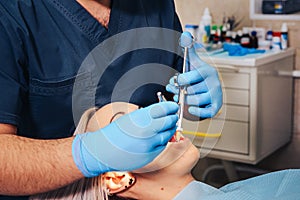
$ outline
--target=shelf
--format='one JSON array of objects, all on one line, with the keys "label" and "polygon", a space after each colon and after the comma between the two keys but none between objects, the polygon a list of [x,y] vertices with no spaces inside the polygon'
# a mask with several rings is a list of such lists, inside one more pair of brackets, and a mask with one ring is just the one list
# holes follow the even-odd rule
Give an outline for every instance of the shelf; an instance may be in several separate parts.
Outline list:
[{"label": "shelf", "polygon": [[[200,54],[199,52],[199,56],[206,62],[217,64],[231,65],[243,67],[258,67],[264,65],[264,64],[274,62],[283,59],[287,57],[293,56],[295,52],[295,48],[288,48],[287,50],[277,51],[275,51],[269,50],[264,53],[248,54],[244,56],[228,56],[228,52],[225,52],[209,56]],[[233,70],[235,69],[230,69]]]},{"label": "shelf", "polygon": [[255,20],[289,20],[296,21],[300,20],[300,12],[295,13],[291,14],[262,14],[261,8],[262,4],[262,0],[250,0],[250,19]]}]

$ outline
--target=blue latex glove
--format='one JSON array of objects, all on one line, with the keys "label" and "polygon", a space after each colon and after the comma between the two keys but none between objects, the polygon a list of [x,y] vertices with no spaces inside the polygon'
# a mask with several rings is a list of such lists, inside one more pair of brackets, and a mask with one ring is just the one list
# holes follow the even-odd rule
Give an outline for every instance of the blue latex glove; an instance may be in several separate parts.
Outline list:
[{"label": "blue latex glove", "polygon": [[166,147],[167,143],[174,133],[176,128],[178,105],[173,102],[161,102],[135,111],[121,117],[105,127],[95,132],[87,133],[76,135],[72,145],[72,151],[74,160],[77,166],[84,176],[89,177],[97,176],[102,173],[109,171],[129,171],[140,168],[150,162]]},{"label": "blue latex glove", "polygon": [[228,51],[229,56],[243,56],[248,54],[257,53],[264,53],[265,51],[266,50],[261,50],[253,48],[247,48],[243,47],[239,44],[232,44],[224,43],[223,45],[223,49],[226,51]]},{"label": "blue latex glove", "polygon": [[[186,102],[189,106],[188,110],[190,114],[198,117],[205,118],[209,118],[215,116],[218,112],[222,105],[223,99],[223,95],[220,81],[219,79],[217,70],[213,67],[206,63],[202,61],[196,52],[195,47],[192,43],[192,38],[191,34],[187,32],[183,32],[181,36],[180,41],[182,47],[189,47],[188,50],[187,66],[192,70],[190,71],[179,75],[177,81],[180,86],[187,85],[187,93]],[[174,77],[170,79],[169,84],[166,86],[166,90],[174,94],[174,100],[178,102],[178,97],[179,89],[174,82]]]}]

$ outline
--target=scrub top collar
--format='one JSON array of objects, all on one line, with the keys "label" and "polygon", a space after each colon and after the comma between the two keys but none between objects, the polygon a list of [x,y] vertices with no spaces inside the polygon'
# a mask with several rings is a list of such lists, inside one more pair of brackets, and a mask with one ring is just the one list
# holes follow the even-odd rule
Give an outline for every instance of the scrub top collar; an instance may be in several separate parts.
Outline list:
[{"label": "scrub top collar", "polygon": [[99,42],[100,39],[106,38],[117,33],[119,30],[120,13],[118,8],[119,6],[119,0],[111,0],[111,10],[109,24],[107,29],[103,26],[84,8],[75,0],[46,0],[53,5],[65,16],[85,34],[87,35],[90,40]]}]

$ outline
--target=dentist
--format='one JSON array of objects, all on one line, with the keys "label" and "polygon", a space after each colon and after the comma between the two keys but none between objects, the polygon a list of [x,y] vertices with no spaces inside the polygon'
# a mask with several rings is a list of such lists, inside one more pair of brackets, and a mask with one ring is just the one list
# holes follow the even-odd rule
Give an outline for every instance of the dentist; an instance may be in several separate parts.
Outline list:
[{"label": "dentist", "polygon": [[[181,26],[175,11],[174,2],[170,0],[161,1],[133,0],[38,0],[12,0],[8,1],[0,1],[0,86],[2,94],[0,100],[0,199],[28,199],[28,195],[44,192],[60,188],[84,177],[92,177],[111,170],[131,170],[139,168],[153,160],[165,147],[176,128],[178,105],[173,102],[156,103],[156,91],[164,91],[164,85],[151,84],[138,88],[130,101],[143,108],[125,116],[117,122],[93,133],[86,133],[76,137],[72,136],[76,126],[72,111],[72,92],[75,85],[87,90],[95,84],[91,80],[92,72],[77,74],[80,67],[88,55],[95,47],[114,35],[125,31],[143,27],[157,27],[181,32]],[[187,102],[190,106],[189,110],[191,114],[205,118],[214,116],[222,105],[222,96],[220,84],[216,70],[200,61],[193,53],[189,62],[200,68],[179,76],[179,85],[189,85]],[[113,61],[97,85],[96,106],[101,107],[110,103],[113,90],[119,79],[130,70],[146,63],[159,63],[181,72],[182,60],[179,56],[161,50],[143,49],[130,52]],[[136,41],[123,41],[123,43],[117,43],[109,53],[114,55],[114,49]],[[176,94],[178,90],[171,80],[167,89]],[[174,74],[162,74],[164,80],[169,80]],[[141,77],[154,77],[155,74],[144,73]],[[126,95],[127,91],[120,91],[120,96]]]}]

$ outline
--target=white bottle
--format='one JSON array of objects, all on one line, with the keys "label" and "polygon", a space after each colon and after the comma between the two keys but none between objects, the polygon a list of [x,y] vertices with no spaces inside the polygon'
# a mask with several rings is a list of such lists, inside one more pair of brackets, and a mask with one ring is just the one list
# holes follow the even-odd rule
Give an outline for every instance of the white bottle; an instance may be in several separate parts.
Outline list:
[{"label": "white bottle", "polygon": [[208,43],[207,32],[206,34],[205,27],[202,21],[201,20],[198,30],[197,37],[197,41],[200,43],[205,44],[203,43]]},{"label": "white bottle", "polygon": [[284,50],[288,48],[288,28],[286,23],[283,23],[281,27],[281,48]]},{"label": "white bottle", "polygon": [[206,7],[204,11],[204,13],[201,19],[202,24],[203,23],[207,38],[210,38],[210,34],[212,21],[212,18],[210,14],[209,8]]}]

